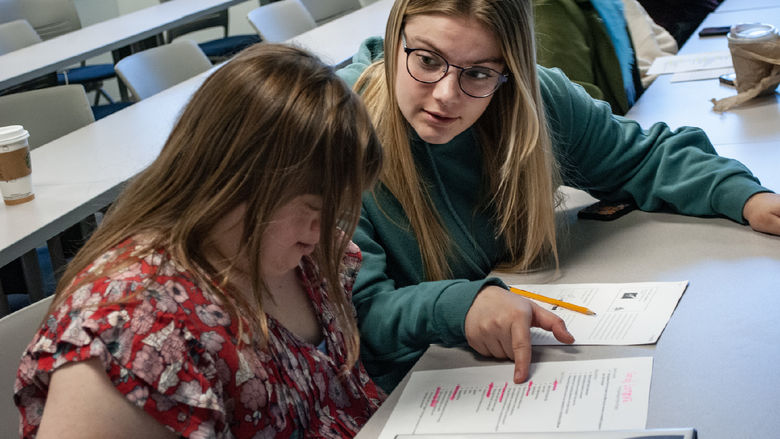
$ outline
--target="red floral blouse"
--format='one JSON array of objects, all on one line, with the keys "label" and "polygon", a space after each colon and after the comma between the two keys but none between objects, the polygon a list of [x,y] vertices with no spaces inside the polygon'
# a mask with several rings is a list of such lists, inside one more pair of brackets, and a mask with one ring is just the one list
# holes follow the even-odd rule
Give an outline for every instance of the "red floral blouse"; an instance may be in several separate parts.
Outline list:
[{"label": "red floral blouse", "polygon": [[[180,436],[194,438],[353,437],[386,396],[370,379],[359,362],[346,377],[338,374],[345,360],[343,335],[336,325],[334,307],[312,260],[306,257],[296,270],[318,314],[324,335],[327,354],[299,338],[268,316],[269,341],[265,349],[247,341],[238,348],[237,324],[209,293],[199,287],[193,275],[182,268],[163,250],[141,253],[138,241],[127,240],[95,261],[83,274],[103,265],[123,264],[128,267],[81,287],[47,318],[23,355],[14,388],[14,399],[21,413],[21,437],[35,437],[40,422],[52,371],[67,363],[99,358],[115,387],[129,400]],[[352,243],[344,257],[345,267],[341,275],[344,290],[349,295],[361,260],[359,249]],[[139,300],[97,307],[93,306],[118,301],[136,292]]]}]

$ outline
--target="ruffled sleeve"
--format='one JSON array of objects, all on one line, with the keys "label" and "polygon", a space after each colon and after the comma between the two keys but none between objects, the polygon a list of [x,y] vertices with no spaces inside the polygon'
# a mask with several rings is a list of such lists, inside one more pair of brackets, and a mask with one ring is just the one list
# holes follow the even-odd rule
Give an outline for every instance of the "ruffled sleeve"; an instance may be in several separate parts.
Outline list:
[{"label": "ruffled sleeve", "polygon": [[[197,286],[186,276],[167,276],[165,283],[150,282],[145,271],[151,266],[140,261],[136,266],[120,273],[121,278],[103,278],[79,288],[46,320],[24,354],[17,376],[14,399],[22,415],[22,432],[24,437],[34,435],[39,425],[51,373],[64,365],[95,358],[99,359],[117,390],[159,422],[183,437],[189,437],[198,433],[219,437],[224,429],[225,409],[213,350],[224,340],[216,331],[211,339],[217,346],[204,347],[202,325],[230,325],[229,317],[212,303],[206,302]],[[186,299],[188,307],[181,306]]]}]

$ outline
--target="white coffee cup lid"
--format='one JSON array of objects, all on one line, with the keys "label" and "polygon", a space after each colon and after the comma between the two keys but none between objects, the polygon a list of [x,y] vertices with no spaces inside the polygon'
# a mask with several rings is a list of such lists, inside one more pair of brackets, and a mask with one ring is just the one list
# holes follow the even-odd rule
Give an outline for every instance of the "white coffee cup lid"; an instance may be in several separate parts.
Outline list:
[{"label": "white coffee cup lid", "polygon": [[29,133],[20,125],[12,125],[10,126],[0,127],[0,144],[10,144],[18,142],[26,139],[29,137]]},{"label": "white coffee cup lid", "polygon": [[733,40],[756,41],[774,37],[775,28],[772,24],[756,23],[742,23],[732,26],[728,35],[728,38]]}]

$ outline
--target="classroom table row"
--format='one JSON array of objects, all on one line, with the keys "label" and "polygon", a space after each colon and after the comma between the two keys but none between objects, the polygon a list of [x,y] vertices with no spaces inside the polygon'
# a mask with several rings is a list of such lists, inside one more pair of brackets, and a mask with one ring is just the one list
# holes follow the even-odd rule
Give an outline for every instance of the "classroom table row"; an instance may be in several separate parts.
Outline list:
[{"label": "classroom table row", "polygon": [[714,13],[730,12],[737,11],[755,9],[764,9],[778,6],[777,1],[775,0],[727,0],[718,6]]},{"label": "classroom table row", "polygon": [[0,72],[0,90],[6,89],[41,76],[52,73],[82,61],[132,44],[161,33],[176,26],[193,21],[206,15],[226,9],[245,0],[172,0],[94,24],[83,28],[0,56],[0,64],[3,68]]}]

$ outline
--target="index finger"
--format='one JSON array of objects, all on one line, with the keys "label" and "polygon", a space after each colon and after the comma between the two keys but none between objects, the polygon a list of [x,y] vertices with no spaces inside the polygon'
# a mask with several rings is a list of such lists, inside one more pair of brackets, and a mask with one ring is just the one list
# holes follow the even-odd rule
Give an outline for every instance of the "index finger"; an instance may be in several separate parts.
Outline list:
[{"label": "index finger", "polygon": [[516,384],[521,383],[527,379],[531,355],[530,325],[526,322],[522,322],[514,321],[510,329],[512,340],[512,348],[515,366],[513,379]]}]

